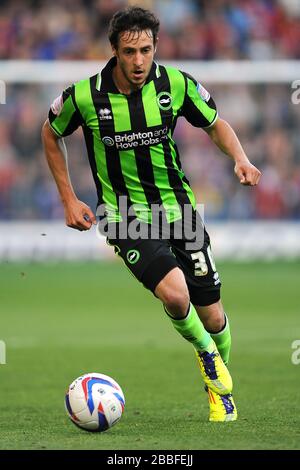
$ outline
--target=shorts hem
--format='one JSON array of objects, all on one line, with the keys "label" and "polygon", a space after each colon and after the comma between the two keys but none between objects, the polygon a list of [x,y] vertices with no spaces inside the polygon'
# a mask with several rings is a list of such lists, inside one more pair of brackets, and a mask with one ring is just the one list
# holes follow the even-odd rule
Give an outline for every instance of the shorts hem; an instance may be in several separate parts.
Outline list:
[{"label": "shorts hem", "polygon": [[164,255],[154,259],[147,267],[147,268],[143,274],[141,280],[145,287],[153,292],[159,283],[170,271],[176,267],[179,267],[175,257],[168,255]]},{"label": "shorts hem", "polygon": [[220,289],[221,285],[216,288],[215,287],[208,289],[201,289],[201,287],[197,289],[197,292],[191,292],[189,288],[191,303],[194,305],[201,307],[203,307],[211,305],[219,301],[221,297]]}]

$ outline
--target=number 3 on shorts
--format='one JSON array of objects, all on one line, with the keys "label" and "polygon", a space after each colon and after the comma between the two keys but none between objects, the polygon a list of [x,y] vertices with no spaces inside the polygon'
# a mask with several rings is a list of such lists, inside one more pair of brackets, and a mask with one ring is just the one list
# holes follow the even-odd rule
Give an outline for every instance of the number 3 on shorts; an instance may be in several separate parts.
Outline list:
[{"label": "number 3 on shorts", "polygon": [[[195,268],[194,275],[197,276],[203,276],[207,275],[208,271],[208,266],[205,257],[204,253],[201,251],[197,251],[199,252],[192,253],[191,256],[193,261],[197,261],[195,263]],[[207,248],[207,254],[213,271],[216,272],[216,267],[213,259],[211,249],[209,245]]]}]

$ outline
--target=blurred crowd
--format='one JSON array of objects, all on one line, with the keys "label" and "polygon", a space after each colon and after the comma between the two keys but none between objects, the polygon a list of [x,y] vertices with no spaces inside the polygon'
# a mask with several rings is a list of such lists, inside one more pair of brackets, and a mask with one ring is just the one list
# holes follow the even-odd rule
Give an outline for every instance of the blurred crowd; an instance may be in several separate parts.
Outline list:
[{"label": "blurred crowd", "polygon": [[50,60],[87,59],[94,60],[105,59],[109,54],[109,46],[107,40],[107,23],[115,11],[131,3],[152,9],[160,19],[161,23],[159,59],[194,59],[203,60],[226,59],[232,60],[239,59],[257,60],[261,59],[300,58],[300,0],[146,0],[142,1],[106,0],[62,0],[55,2],[51,0],[0,0],[0,59],[31,59]]},{"label": "blurred crowd", "polygon": [[[232,162],[211,143],[206,133],[192,127],[183,119],[179,119],[175,135],[182,157],[183,166],[195,192],[199,203],[205,203],[205,217],[218,220],[237,219],[300,219],[300,105],[291,103],[291,89],[288,84],[266,85],[217,85],[203,84],[208,87],[218,106],[220,116],[227,120],[236,131],[249,157],[264,174],[257,188],[242,187],[234,175]],[[296,0],[227,0],[151,0],[133,3],[154,9],[162,23],[157,59],[192,59],[210,60],[219,59],[296,59],[300,57],[300,2]],[[63,217],[63,210],[43,155],[40,136],[41,126],[47,115],[50,103],[67,84],[43,85],[10,84],[7,88],[7,105],[0,105],[0,219],[54,219]],[[107,38],[107,22],[115,10],[129,3],[122,0],[62,0],[58,2],[33,0],[29,1],[1,0],[0,5],[0,59],[45,59],[49,60],[86,59],[98,60],[110,58],[110,49]],[[94,208],[96,203],[95,191],[80,130],[65,140],[68,148],[71,177],[78,197]]]},{"label": "blurred crowd", "polygon": [[[234,175],[232,161],[213,145],[205,132],[193,127],[182,118],[178,120],[175,136],[182,158],[182,164],[196,195],[198,203],[205,204],[205,217],[222,220],[231,219],[280,219],[285,218],[300,219],[300,105],[292,104],[290,87],[286,85],[216,85],[209,88],[218,106],[220,116],[228,121],[236,131],[251,161],[261,169],[263,176],[257,188],[242,187]],[[8,94],[12,97],[2,109],[5,113],[0,122],[0,219],[53,219],[63,217],[63,210],[42,151],[40,135],[41,126],[47,115],[49,104],[64,85],[16,85],[9,87]],[[91,175],[81,130],[66,139],[71,176],[78,197],[94,208],[96,204],[95,190]]]}]

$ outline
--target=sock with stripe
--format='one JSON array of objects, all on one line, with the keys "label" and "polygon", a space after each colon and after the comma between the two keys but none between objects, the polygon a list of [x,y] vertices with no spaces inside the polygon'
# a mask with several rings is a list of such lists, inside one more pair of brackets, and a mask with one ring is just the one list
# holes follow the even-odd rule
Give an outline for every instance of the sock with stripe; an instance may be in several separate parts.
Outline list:
[{"label": "sock with stripe", "polygon": [[187,314],[185,318],[179,319],[174,319],[165,308],[165,310],[169,317],[174,327],[181,335],[185,339],[193,344],[194,348],[198,351],[208,351],[209,353],[213,351],[215,347],[214,343],[209,333],[205,329],[193,305],[190,303],[189,309]]},{"label": "sock with stripe", "polygon": [[227,365],[229,361],[229,358],[231,346],[231,336],[229,323],[228,318],[225,313],[225,324],[221,331],[216,333],[210,333],[211,338],[213,339],[225,365]]}]

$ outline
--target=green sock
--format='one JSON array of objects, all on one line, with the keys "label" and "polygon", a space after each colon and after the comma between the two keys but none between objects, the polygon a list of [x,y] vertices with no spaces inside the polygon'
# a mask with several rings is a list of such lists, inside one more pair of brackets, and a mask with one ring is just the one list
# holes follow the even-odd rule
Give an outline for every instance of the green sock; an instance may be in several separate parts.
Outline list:
[{"label": "green sock", "polygon": [[212,352],[214,345],[212,339],[210,335],[205,329],[195,309],[191,303],[189,309],[187,316],[182,319],[175,319],[166,311],[169,316],[174,327],[186,340],[192,343],[196,350],[200,351],[207,350],[208,352]]},{"label": "green sock", "polygon": [[229,323],[228,318],[225,313],[225,320],[226,322],[224,327],[220,332],[216,333],[210,333],[210,335],[214,341],[220,354],[225,365],[227,365],[229,361],[229,357],[231,346],[231,336]]}]

